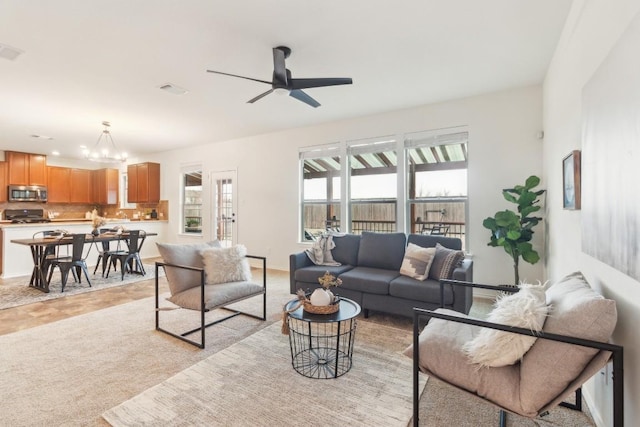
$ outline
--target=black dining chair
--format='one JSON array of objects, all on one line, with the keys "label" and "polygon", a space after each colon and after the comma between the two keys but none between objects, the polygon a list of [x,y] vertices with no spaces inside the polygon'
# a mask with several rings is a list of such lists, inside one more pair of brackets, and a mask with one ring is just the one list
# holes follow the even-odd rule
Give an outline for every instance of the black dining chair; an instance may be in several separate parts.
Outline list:
[{"label": "black dining chair", "polygon": [[50,260],[49,275],[48,273],[47,283],[50,283],[54,271],[57,266],[60,271],[62,286],[61,292],[63,292],[67,282],[69,273],[71,271],[76,282],[81,284],[81,275],[83,271],[89,287],[91,287],[91,283],[89,277],[86,263],[82,255],[83,255],[86,234],[72,234],[72,256],[57,257]]},{"label": "black dining chair", "polygon": [[[56,245],[46,245],[42,257],[39,261],[40,263],[40,271],[43,277],[43,281],[45,279],[48,273],[50,266],[50,261],[56,257]],[[59,232],[52,230],[47,230],[34,233],[32,236],[33,239],[40,238],[44,238],[57,235]],[[32,272],[31,282],[33,282],[36,271]]]},{"label": "black dining chair", "polygon": [[[102,268],[102,277],[106,276],[105,275],[105,271],[109,262],[115,262],[111,259],[111,255],[120,251],[119,242],[118,243],[118,248],[112,252],[110,245],[112,241],[104,241],[96,244],[96,248],[98,249],[98,256],[93,274],[95,275],[99,266],[103,267]],[[99,229],[100,234],[102,234],[111,231],[108,227]]]},{"label": "black dining chair", "polygon": [[106,276],[108,279],[112,264],[115,271],[117,268],[117,262],[120,261],[121,275],[121,279],[124,280],[125,272],[137,272],[145,276],[146,274],[140,255],[140,251],[146,237],[146,232],[142,230],[132,230],[128,232],[128,238],[127,242],[128,246],[128,251],[120,251],[112,252],[110,256],[111,263],[110,261],[108,264]]}]

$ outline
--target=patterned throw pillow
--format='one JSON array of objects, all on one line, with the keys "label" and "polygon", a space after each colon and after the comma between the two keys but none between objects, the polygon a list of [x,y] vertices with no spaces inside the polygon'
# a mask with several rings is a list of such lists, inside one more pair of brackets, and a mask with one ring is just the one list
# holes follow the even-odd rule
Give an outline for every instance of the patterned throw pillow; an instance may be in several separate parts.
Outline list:
[{"label": "patterned throw pillow", "polygon": [[429,278],[437,280],[446,279],[450,279],[453,274],[453,270],[461,264],[465,256],[463,251],[450,249],[443,246],[439,243],[437,243],[435,249],[435,256],[429,272]]},{"label": "patterned throw pillow", "polygon": [[432,247],[426,248],[421,247],[412,243],[409,243],[406,249],[403,261],[400,270],[400,274],[422,281],[426,280],[435,255],[436,249]]}]

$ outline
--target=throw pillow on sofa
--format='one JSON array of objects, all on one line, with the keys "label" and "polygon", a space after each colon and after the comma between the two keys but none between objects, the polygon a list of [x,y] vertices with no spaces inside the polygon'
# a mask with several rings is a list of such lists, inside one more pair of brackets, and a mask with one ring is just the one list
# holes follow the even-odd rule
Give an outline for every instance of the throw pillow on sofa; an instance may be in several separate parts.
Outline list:
[{"label": "throw pillow on sofa", "polygon": [[450,249],[443,246],[438,242],[435,247],[436,251],[429,273],[429,278],[437,280],[446,279],[450,279],[453,274],[453,270],[461,264],[465,256],[463,251]]},{"label": "throw pillow on sofa", "polygon": [[400,270],[400,274],[422,281],[426,280],[435,255],[436,249],[432,247],[426,248],[421,247],[412,243],[408,243]]},{"label": "throw pillow on sofa", "polygon": [[[548,311],[548,307],[546,303],[545,286],[541,284],[537,285],[522,283],[519,292],[499,297],[492,312],[488,316],[487,321],[502,324],[529,329],[533,331],[541,331],[543,327]],[[463,348],[467,354],[471,363],[475,363],[483,367],[497,367],[511,365],[520,360],[536,341],[535,337],[506,332],[488,328],[483,328],[474,339],[466,343]]]}]

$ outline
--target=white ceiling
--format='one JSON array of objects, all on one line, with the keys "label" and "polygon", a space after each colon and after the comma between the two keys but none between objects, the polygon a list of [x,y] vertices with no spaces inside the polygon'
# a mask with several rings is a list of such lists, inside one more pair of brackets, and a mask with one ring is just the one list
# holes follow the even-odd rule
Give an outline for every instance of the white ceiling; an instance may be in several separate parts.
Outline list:
[{"label": "white ceiling", "polygon": [[[289,0],[3,0],[0,4],[0,42],[26,52],[13,62],[0,57],[0,149],[49,154],[56,148],[63,157],[81,157],[80,144],[94,145],[101,131],[101,121],[109,120],[115,144],[135,155],[231,139],[404,108],[542,82],[572,0],[325,0],[316,2]],[[352,77],[354,85],[309,89],[305,91],[323,105],[316,110],[290,97],[272,94],[251,105],[245,102],[270,88],[264,84],[205,72],[210,69],[271,81],[273,46],[286,45],[293,50],[286,62],[294,77]],[[186,95],[173,95],[158,88],[168,82],[189,90]],[[49,141],[30,137],[34,134],[54,137]]]}]

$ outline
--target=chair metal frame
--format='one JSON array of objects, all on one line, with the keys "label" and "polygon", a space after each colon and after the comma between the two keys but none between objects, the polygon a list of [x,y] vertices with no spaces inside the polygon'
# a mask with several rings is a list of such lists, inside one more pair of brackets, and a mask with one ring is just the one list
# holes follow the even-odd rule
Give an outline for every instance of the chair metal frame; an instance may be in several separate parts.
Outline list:
[{"label": "chair metal frame", "polygon": [[[121,267],[121,280],[124,280],[124,276],[127,271],[132,272],[136,271],[143,275],[147,275],[140,256],[140,251],[146,238],[146,233],[142,230],[129,230],[128,251],[117,251],[109,253],[111,262],[108,263],[107,272],[105,277],[109,277],[112,264],[115,271],[117,268],[117,261],[120,261]],[[138,269],[134,271],[134,265]]]},{"label": "chair metal frame", "polygon": [[49,259],[49,271],[47,281],[49,284],[56,266],[60,270],[61,276],[61,292],[63,292],[67,282],[69,271],[71,271],[75,281],[80,284],[83,271],[89,287],[91,287],[91,284],[86,263],[83,257],[84,247],[86,240],[86,235],[81,233],[82,234],[73,234],[72,239],[72,256],[58,257]]},{"label": "chair metal frame", "polygon": [[[241,314],[264,321],[266,320],[266,257],[250,255],[246,255],[247,258],[257,259],[262,261],[262,292],[227,301],[218,306],[212,307],[207,309],[205,306],[205,273],[203,268],[189,266],[162,262],[155,262],[155,329],[193,345],[202,349],[205,349],[205,329],[210,326],[217,324]],[[191,330],[181,333],[175,333],[160,327],[160,320],[159,313],[164,310],[159,306],[159,268],[171,267],[200,272],[200,310],[196,310],[200,315],[200,326]],[[262,294],[262,315],[257,315],[226,307],[229,305],[247,299],[255,297]],[[206,324],[205,313],[221,308],[232,312],[231,314]],[[200,342],[187,338],[191,334],[200,331]]]},{"label": "chair metal frame", "polygon": [[[613,384],[613,427],[620,427],[624,426],[624,385],[623,362],[623,347],[618,345],[568,336],[527,329],[470,318],[459,317],[424,309],[414,308],[413,318],[413,423],[415,427],[419,427],[419,376],[420,372],[419,361],[419,339],[421,319],[426,318],[426,323],[431,318],[435,318],[535,337],[539,339],[544,339],[612,352],[611,358],[613,366],[612,374]],[[520,289],[510,286],[500,286],[488,285],[445,279],[440,281],[441,295],[441,305],[444,298],[444,284],[481,288],[513,293]],[[582,395],[580,386],[575,390],[576,404],[562,402],[558,405],[571,409],[581,411],[582,407],[581,402]],[[500,408],[499,427],[506,427],[506,411]]]},{"label": "chair metal frame", "polygon": [[[115,251],[111,251],[110,245],[111,241],[103,241],[99,243],[102,247],[102,249],[98,246],[98,242],[94,242],[98,251],[98,256],[94,270],[93,274],[95,275],[99,266],[102,265],[102,277],[106,276],[105,275],[105,271],[107,268],[107,264],[112,253],[116,253],[120,251],[119,246],[119,240],[118,243],[118,247]],[[111,230],[108,228],[102,228],[98,230],[102,234]]]}]

